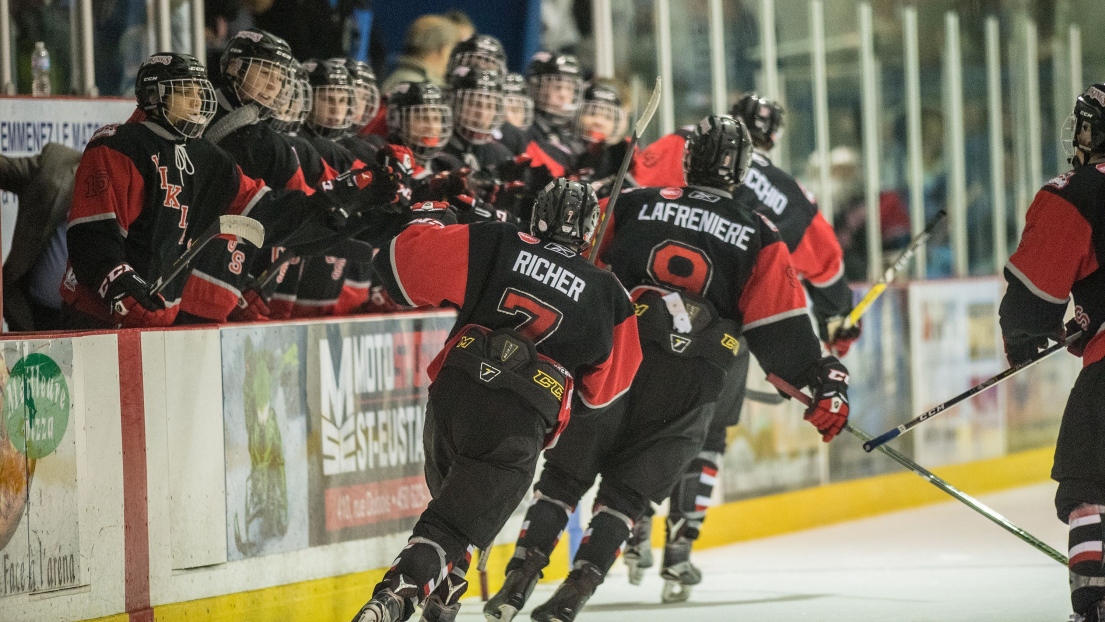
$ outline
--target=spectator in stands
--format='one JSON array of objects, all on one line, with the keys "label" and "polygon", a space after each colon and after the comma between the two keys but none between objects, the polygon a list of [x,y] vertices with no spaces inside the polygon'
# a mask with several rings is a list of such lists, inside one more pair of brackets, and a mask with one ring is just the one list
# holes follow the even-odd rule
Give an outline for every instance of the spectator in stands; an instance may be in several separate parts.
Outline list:
[{"label": "spectator in stands", "polygon": [[454,26],[456,30],[456,41],[465,41],[477,33],[475,26],[467,14],[462,11],[454,9],[444,13],[444,17],[450,21]]},{"label": "spectator in stands", "polygon": [[10,331],[33,331],[62,329],[62,302],[59,291],[67,260],[66,224],[73,191],[74,175],[81,156],[80,152],[56,143],[48,143],[39,155],[14,158],[0,156],[0,189],[15,193],[20,198],[11,250],[3,264],[3,312]]},{"label": "spectator in stands", "polygon": [[429,82],[439,87],[444,87],[444,80],[448,61],[453,47],[458,42],[456,25],[447,18],[440,15],[423,15],[415,20],[408,29],[404,42],[404,54],[400,58],[396,69],[384,82],[382,92],[389,92],[397,84],[404,82],[422,83]]}]

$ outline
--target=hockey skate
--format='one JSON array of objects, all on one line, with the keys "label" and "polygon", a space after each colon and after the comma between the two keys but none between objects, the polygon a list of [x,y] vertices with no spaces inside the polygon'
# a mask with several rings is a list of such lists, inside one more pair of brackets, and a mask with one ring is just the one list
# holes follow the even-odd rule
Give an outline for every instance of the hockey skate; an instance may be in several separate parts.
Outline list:
[{"label": "hockey skate", "polygon": [[401,621],[405,603],[402,598],[389,589],[384,589],[377,592],[361,609],[354,618],[352,622],[396,622]]},{"label": "hockey skate", "polygon": [[436,594],[431,594],[426,600],[423,606],[420,622],[455,622],[460,609],[460,603],[458,602],[448,606],[444,604],[440,597]]},{"label": "hockey skate", "polygon": [[691,586],[699,584],[702,579],[701,571],[691,563],[690,558],[691,547],[693,542],[689,539],[680,537],[673,541],[669,541],[665,547],[661,576],[665,581],[662,593],[662,603],[669,603],[683,602],[689,599],[691,592]]},{"label": "hockey skate", "polygon": [[508,573],[503,586],[485,605],[483,611],[488,622],[510,622],[523,607],[531,594],[537,582],[542,576],[542,570],[548,563],[548,557],[537,548],[528,548],[526,553],[523,564]]},{"label": "hockey skate", "polygon": [[598,585],[602,583],[604,578],[603,573],[593,564],[589,562],[577,562],[578,567],[572,570],[569,575],[548,601],[534,609],[531,615],[532,622],[573,622],[587,601],[593,594]]},{"label": "hockey skate", "polygon": [[623,558],[628,570],[628,577],[631,585],[641,585],[646,569],[653,566],[654,561],[651,544],[652,517],[647,515],[636,522],[627,543]]}]

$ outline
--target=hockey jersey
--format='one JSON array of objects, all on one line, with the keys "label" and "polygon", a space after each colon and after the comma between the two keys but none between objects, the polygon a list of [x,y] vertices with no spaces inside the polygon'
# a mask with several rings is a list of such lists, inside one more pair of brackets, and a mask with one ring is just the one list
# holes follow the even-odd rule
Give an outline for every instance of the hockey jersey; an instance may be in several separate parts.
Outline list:
[{"label": "hockey jersey", "polygon": [[1019,244],[1003,271],[1008,287],[999,309],[1001,329],[1006,336],[1054,336],[1062,326],[1069,299],[1073,295],[1076,321],[1092,336],[1084,349],[1083,364],[1088,365],[1105,358],[1105,335],[1101,332],[1105,319],[1105,271],[1099,269],[1105,258],[1105,225],[1100,198],[1105,195],[1105,164],[1080,166],[1049,181],[1036,195],[1026,215],[1026,224]]},{"label": "hockey jersey", "polygon": [[[459,309],[452,336],[471,323],[490,329],[514,328],[534,341],[538,352],[557,362],[573,375],[577,394],[586,408],[604,407],[628,390],[641,359],[636,320],[628,295],[613,275],[589,264],[572,249],[528,235],[509,223],[489,223],[443,226],[438,223],[412,223],[375,256],[374,267],[392,299],[410,306],[449,306]],[[430,365],[431,378],[439,369],[448,347]]]},{"label": "hockey jersey", "polygon": [[[216,218],[223,213],[248,215],[269,190],[264,183],[247,177],[228,154],[203,139],[185,141],[152,121],[105,126],[90,140],[76,172],[75,187],[67,234],[70,263],[62,289],[63,297],[79,310],[110,323],[110,312],[99,291],[109,270],[122,263],[129,263],[142,278],[153,284]],[[187,274],[169,283],[161,293],[171,308],[179,308]]]},{"label": "hockey jersey", "polygon": [[729,193],[717,189],[691,186],[679,188],[645,188],[624,192],[617,201],[599,256],[634,294],[635,301],[648,287],[688,293],[709,300],[719,316],[740,323],[751,349],[766,370],[775,373],[793,383],[800,380],[804,372],[820,358],[820,348],[806,315],[806,299],[788,252],[774,225],[761,215],[741,206]]}]

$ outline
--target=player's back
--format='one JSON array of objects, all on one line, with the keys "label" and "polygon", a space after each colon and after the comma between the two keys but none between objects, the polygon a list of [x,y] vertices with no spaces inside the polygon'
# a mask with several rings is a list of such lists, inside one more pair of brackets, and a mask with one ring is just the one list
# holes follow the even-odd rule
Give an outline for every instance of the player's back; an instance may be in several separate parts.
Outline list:
[{"label": "player's back", "polygon": [[701,296],[709,300],[723,317],[739,319],[738,303],[745,284],[751,277],[760,249],[777,239],[777,235],[761,216],[743,207],[726,192],[717,189],[689,186],[681,188],[644,188],[625,193],[618,199],[612,225],[612,240],[604,244],[602,257],[626,287],[631,289],[640,285],[651,285]]},{"label": "player's back", "polygon": [[628,295],[613,275],[592,265],[573,250],[556,242],[540,240],[507,223],[488,222],[470,225],[469,276],[468,291],[476,293],[470,300],[467,296],[458,318],[458,326],[474,323],[493,329],[508,327],[516,328],[534,341],[539,351],[574,372],[582,365],[594,364],[604,359],[611,350],[614,326],[632,314]]},{"label": "player's back", "polygon": [[754,150],[750,168],[742,183],[734,192],[734,198],[745,203],[755,210],[765,215],[779,229],[779,233],[791,252],[797,248],[818,210],[812,200],[812,196],[808,195],[796,180],[773,164],[769,158]]}]

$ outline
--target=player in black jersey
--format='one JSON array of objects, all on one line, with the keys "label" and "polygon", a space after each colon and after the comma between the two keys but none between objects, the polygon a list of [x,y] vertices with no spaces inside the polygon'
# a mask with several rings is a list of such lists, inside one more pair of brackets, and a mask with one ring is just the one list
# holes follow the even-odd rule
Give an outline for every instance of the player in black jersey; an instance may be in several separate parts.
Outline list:
[{"label": "player in black jersey", "polygon": [[513,154],[493,137],[502,125],[504,117],[504,100],[502,90],[502,75],[494,70],[478,69],[460,65],[449,74],[446,98],[452,110],[454,127],[452,135],[442,151],[435,159],[435,168],[454,171],[463,167],[475,173],[494,168],[513,158]]},{"label": "player in black jersey", "polygon": [[407,227],[373,262],[393,299],[408,304],[456,307],[459,315],[448,342],[427,371],[432,379],[425,422],[426,478],[433,499],[416,524],[411,538],[354,622],[392,622],[409,618],[417,604],[423,603],[423,621],[445,622],[456,618],[471,546],[486,549],[523,497],[533,477],[539,452],[565,427],[571,410],[607,407],[628,389],[641,358],[632,304],[614,275],[591,265],[578,254],[591,240],[599,211],[592,191],[584,184],[560,179],[549,184],[539,195],[528,234],[507,223],[442,226],[436,222],[417,222]]},{"label": "player in black jersey", "polygon": [[505,119],[497,137],[515,156],[524,153],[528,144],[527,132],[534,120],[534,102],[529,95],[525,79],[520,73],[508,73],[504,79],[503,83]]},{"label": "player in black jersey", "polygon": [[[581,179],[593,182],[612,183],[612,178],[618,171],[628,148],[628,142],[625,138],[628,127],[627,118],[615,83],[609,80],[596,79],[585,85],[577,113],[573,121],[572,127],[576,142],[575,147],[578,154],[575,166]],[[624,187],[635,187],[636,183],[631,177],[626,179]]]},{"label": "player in black jersey", "polygon": [[[1021,241],[1003,271],[1008,287],[998,310],[1009,365],[1017,365],[1034,358],[1050,339],[1062,339],[1078,331],[1083,335],[1067,348],[1084,362],[1066,404],[1056,445],[1051,477],[1059,483],[1054,502],[1057,516],[1069,526],[1069,581],[1073,611],[1072,622],[1105,622],[1105,573],[1102,528],[1105,511],[1105,424],[1100,406],[1105,390],[1105,287],[1105,246],[1102,198],[1105,194],[1105,83],[1092,84],[1076,101],[1073,113],[1074,125],[1070,144],[1072,169],[1047,182],[1038,192],[1028,210]],[[1074,316],[1063,329],[1063,318],[1073,297]]]},{"label": "player in black jersey", "polygon": [[526,81],[535,109],[534,122],[527,132],[529,140],[524,152],[531,157],[533,167],[545,166],[553,177],[558,177],[574,171],[575,159],[572,149],[571,123],[578,108],[582,87],[581,69],[575,56],[567,54],[554,54],[540,50],[532,57],[526,72]]},{"label": "player in black jersey", "polygon": [[[772,220],[791,255],[791,261],[802,280],[819,325],[821,339],[836,356],[844,356],[861,331],[858,325],[847,331],[841,330],[843,317],[851,310],[852,294],[844,277],[843,253],[831,226],[820,213],[812,198],[795,180],[773,164],[769,157],[783,122],[783,108],[773,101],[750,92],[732,106],[733,116],[741,119],[749,130],[753,145],[750,167],[743,183],[735,189],[733,198]],[[682,563],[692,578],[698,574],[689,561],[691,546],[699,536],[713,490],[719,463],[726,448],[727,428],[738,424],[745,395],[750,354],[746,343],[742,342],[735,365],[729,372],[717,402],[703,407],[714,411],[704,445],[672,492],[669,502],[668,531],[665,560]],[[636,525],[625,552],[630,582],[640,583],[643,569],[651,566],[651,519],[645,519]],[[680,596],[689,596],[689,590],[680,590]],[[673,166],[675,159],[673,152],[668,160]]]},{"label": "player in black jersey", "polygon": [[375,74],[366,62],[350,59],[344,59],[345,66],[353,80],[353,91],[354,97],[351,114],[352,118],[350,132],[338,139],[339,143],[348,149],[363,162],[373,162],[377,151],[384,145],[383,137],[372,134],[360,134],[361,130],[376,116],[380,106],[380,94]]},{"label": "player in black jersey", "polygon": [[427,167],[430,160],[441,151],[452,134],[453,126],[452,113],[440,88],[430,83],[402,82],[394,86],[388,97],[387,121],[389,130],[388,142],[406,147],[412,152],[419,167]]},{"label": "player in black jersey", "polygon": [[628,395],[600,416],[575,421],[549,453],[511,563],[504,588],[485,606],[485,615],[503,621],[521,608],[575,506],[598,475],[602,475],[588,535],[577,551],[572,571],[551,599],[531,612],[532,620],[571,622],[606,575],[636,521],[646,514],[650,502],[661,503],[701,447],[710,415],[698,407],[715,400],[727,369],[732,365],[742,332],[765,368],[798,386],[812,386],[815,399],[806,416],[828,442],[843,428],[848,416],[846,369],[833,357],[821,357],[819,344],[805,315],[805,300],[786,249],[770,222],[734,201],[731,193],[747,171],[751,148],[750,137],[740,121],[727,116],[709,116],[698,123],[688,143],[685,164],[690,185],[680,188],[644,188],[620,195],[609,226],[614,235],[602,241],[599,256],[632,292],[644,358]]},{"label": "player in black jersey", "polygon": [[309,197],[298,191],[272,190],[261,181],[247,177],[229,155],[206,140],[197,140],[214,114],[215,98],[203,65],[188,55],[161,52],[144,61],[136,77],[136,98],[143,114],[122,125],[108,125],[96,133],[84,153],[76,173],[74,197],[68,229],[69,267],[61,291],[72,313],[68,324],[74,328],[122,326],[164,326],[172,323],[188,294],[183,275],[168,283],[160,295],[150,295],[150,287],[208,226],[222,213],[249,215],[265,224],[267,239],[295,244],[323,239],[334,233],[326,227],[334,203],[325,195]]}]

